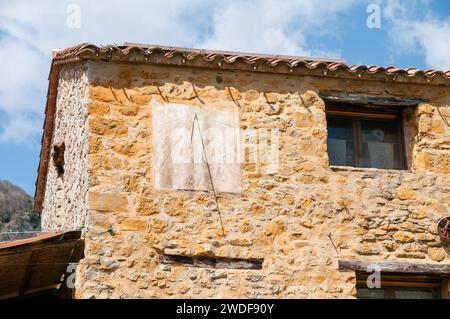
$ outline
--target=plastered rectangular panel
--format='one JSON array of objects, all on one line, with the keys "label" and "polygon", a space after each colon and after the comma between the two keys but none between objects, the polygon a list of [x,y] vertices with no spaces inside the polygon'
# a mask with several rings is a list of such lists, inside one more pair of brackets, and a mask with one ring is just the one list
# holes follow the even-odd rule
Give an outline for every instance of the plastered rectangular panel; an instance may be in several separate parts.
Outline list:
[{"label": "plastered rectangular panel", "polygon": [[154,149],[153,156],[154,178],[155,188],[161,190],[196,190],[205,191],[214,189],[218,192],[240,192],[241,188],[239,120],[237,109],[233,107],[217,109],[213,106],[199,107],[189,105],[168,103],[163,105],[152,101]]}]

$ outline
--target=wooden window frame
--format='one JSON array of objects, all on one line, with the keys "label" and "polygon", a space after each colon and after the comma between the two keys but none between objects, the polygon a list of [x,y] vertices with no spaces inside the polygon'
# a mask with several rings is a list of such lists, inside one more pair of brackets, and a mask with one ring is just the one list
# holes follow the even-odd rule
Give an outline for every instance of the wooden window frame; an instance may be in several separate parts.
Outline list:
[{"label": "wooden window frame", "polygon": [[373,106],[369,107],[365,106],[359,106],[357,107],[343,103],[338,103],[327,103],[326,110],[327,123],[329,117],[349,119],[352,121],[352,127],[354,147],[355,157],[355,168],[372,168],[362,166],[361,120],[383,120],[397,123],[398,135],[398,142],[400,149],[400,167],[393,170],[407,170],[407,158],[404,132],[403,109],[398,107],[393,108],[378,106]]},{"label": "wooden window frame", "polygon": [[[440,290],[438,287],[424,286],[399,286],[383,285],[382,283],[381,288],[373,288],[375,289],[379,289],[383,290],[385,295],[384,299],[397,299],[399,298],[395,298],[395,292],[396,290],[400,290],[421,291],[428,290],[432,293],[433,297],[432,299],[441,299]],[[368,289],[367,287],[361,286],[357,286],[357,290],[359,288]]]},{"label": "wooden window frame", "polygon": [[[395,299],[394,291],[398,289],[407,290],[422,290],[427,289],[431,291],[434,299],[441,299],[441,288],[445,277],[419,274],[410,274],[386,273],[381,273],[381,287],[385,292],[385,299]],[[366,280],[369,275],[368,273],[356,272],[356,289],[368,289]]]}]

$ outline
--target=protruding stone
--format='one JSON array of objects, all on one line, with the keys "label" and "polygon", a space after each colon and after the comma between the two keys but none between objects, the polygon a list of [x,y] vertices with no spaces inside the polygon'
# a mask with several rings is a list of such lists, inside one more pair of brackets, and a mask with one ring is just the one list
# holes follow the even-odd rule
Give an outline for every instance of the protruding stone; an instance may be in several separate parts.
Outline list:
[{"label": "protruding stone", "polygon": [[420,233],[416,235],[416,239],[420,241],[432,241],[436,239],[436,236],[431,234],[424,233]]},{"label": "protruding stone", "polygon": [[397,231],[393,236],[393,238],[397,241],[407,243],[407,242],[411,242],[415,240],[415,235],[409,232],[401,231]]},{"label": "protruding stone", "polygon": [[102,116],[106,115],[109,113],[110,109],[109,105],[107,103],[97,102],[93,102],[88,105],[88,111],[89,115],[93,115]]},{"label": "protruding stone", "polygon": [[124,212],[128,211],[128,197],[124,194],[107,193],[89,192],[89,200],[90,208],[94,210],[112,212]]},{"label": "protruding stone", "polygon": [[433,261],[437,261],[438,262],[443,261],[446,257],[446,253],[444,249],[442,248],[438,248],[430,247],[428,250],[428,255]]},{"label": "protruding stone", "polygon": [[402,200],[407,200],[414,199],[415,197],[415,192],[409,187],[403,186],[401,186],[396,189],[397,197]]},{"label": "protruding stone", "polygon": [[307,92],[301,95],[303,103],[304,101],[304,106],[308,108],[313,106],[320,109],[324,109],[325,105],[324,102],[315,92],[311,91],[307,91]]},{"label": "protruding stone", "polygon": [[313,114],[309,112],[295,112],[294,114],[294,118],[298,127],[303,128],[310,128],[314,125],[314,121]]},{"label": "protruding stone", "polygon": [[95,134],[108,136],[113,137],[126,137],[128,134],[128,129],[124,121],[118,120],[110,120],[110,119],[90,117],[89,124],[91,132]]},{"label": "protruding stone", "polygon": [[434,109],[434,107],[432,105],[428,104],[420,104],[418,108],[418,115],[427,114],[432,114]]}]

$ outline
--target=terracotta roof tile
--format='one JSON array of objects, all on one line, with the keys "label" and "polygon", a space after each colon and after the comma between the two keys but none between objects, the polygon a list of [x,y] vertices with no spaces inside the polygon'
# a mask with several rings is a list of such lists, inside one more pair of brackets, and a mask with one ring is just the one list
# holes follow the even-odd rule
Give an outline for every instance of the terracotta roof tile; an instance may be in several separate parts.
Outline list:
[{"label": "terracotta roof tile", "polygon": [[[286,66],[290,72],[297,68],[303,68],[307,70],[323,69],[326,70],[325,74],[341,70],[350,72],[349,74],[361,72],[358,76],[360,77],[364,74],[382,76],[384,75],[391,80],[393,76],[403,75],[411,78],[421,76],[427,78],[432,78],[439,77],[445,79],[450,79],[450,70],[445,72],[436,70],[420,70],[413,68],[399,68],[394,66],[382,67],[383,66],[347,65],[343,60],[329,59],[317,59],[305,57],[286,56],[220,51],[194,49],[149,45],[127,43],[119,46],[115,45],[98,46],[91,44],[85,43],[57,52],[54,57],[54,63],[61,63],[69,60],[92,59],[107,59],[127,60],[141,62],[150,61],[154,55],[159,55],[169,60],[177,57],[181,59],[181,63],[187,63],[199,59],[207,63],[216,63],[211,66],[218,67],[234,64],[242,62],[251,66],[256,70],[263,64],[271,68]],[[135,57],[136,53],[142,57]]]}]

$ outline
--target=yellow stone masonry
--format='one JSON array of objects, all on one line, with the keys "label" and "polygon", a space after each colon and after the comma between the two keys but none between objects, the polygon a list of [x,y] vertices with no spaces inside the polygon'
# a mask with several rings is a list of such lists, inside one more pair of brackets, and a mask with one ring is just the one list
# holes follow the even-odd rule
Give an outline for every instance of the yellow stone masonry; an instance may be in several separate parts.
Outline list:
[{"label": "yellow stone masonry", "polygon": [[[78,267],[76,297],[81,298],[211,298],[355,298],[355,272],[338,270],[338,259],[450,264],[450,248],[438,238],[435,226],[440,217],[449,215],[450,191],[450,129],[446,123],[450,118],[450,94],[442,87],[360,80],[342,80],[330,77],[308,77],[235,71],[220,71],[223,81],[219,84],[216,79],[219,71],[182,67],[94,62],[88,62],[89,75],[88,130],[89,217],[87,222],[85,258]],[[242,164],[242,192],[217,194],[225,233],[224,237],[212,191],[168,191],[154,189],[152,102],[185,104],[202,108],[237,108],[240,129],[279,129],[279,166],[277,172],[267,173],[268,164],[262,161]],[[423,97],[429,101],[406,115],[408,160],[411,169],[407,171],[368,169],[333,169],[328,163],[325,105],[318,93],[332,91],[384,96]],[[224,269],[160,263],[162,255],[263,260],[262,269]],[[115,234],[104,232],[111,225]]]}]

